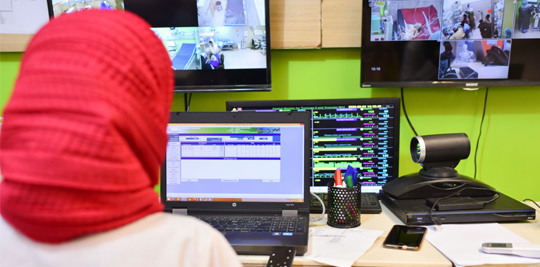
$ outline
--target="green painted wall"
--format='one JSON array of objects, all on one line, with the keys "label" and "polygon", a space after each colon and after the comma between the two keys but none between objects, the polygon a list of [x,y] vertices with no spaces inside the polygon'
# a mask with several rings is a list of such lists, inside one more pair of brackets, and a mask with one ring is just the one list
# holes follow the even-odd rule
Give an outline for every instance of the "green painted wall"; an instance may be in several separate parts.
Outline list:
[{"label": "green painted wall", "polygon": [[3,113],[4,108],[7,103],[11,94],[18,71],[20,64],[21,57],[22,53],[0,53],[0,117]]},{"label": "green painted wall", "polygon": [[[478,152],[478,178],[506,194],[520,200],[530,198],[540,201],[540,175],[536,169],[540,164],[540,86],[532,87],[493,87],[489,89],[486,115]],[[388,97],[400,97],[400,88],[382,88],[366,89],[360,88],[360,49],[312,49],[308,50],[272,50],[272,64],[273,92],[194,93],[192,97],[191,111],[225,111],[225,101],[236,100],[313,99]],[[463,132],[469,135],[473,149],[470,158],[461,162],[457,168],[460,173],[470,176],[474,176],[474,149],[478,136],[486,88],[475,91],[465,91],[459,88],[405,88],[405,104],[412,123],[420,135]],[[0,53],[0,112],[3,108],[11,92],[21,57],[21,53]],[[420,167],[411,161],[408,147],[413,134],[402,114],[400,136],[400,175],[418,171]],[[184,94],[177,94],[174,99],[172,111],[184,111]]]}]

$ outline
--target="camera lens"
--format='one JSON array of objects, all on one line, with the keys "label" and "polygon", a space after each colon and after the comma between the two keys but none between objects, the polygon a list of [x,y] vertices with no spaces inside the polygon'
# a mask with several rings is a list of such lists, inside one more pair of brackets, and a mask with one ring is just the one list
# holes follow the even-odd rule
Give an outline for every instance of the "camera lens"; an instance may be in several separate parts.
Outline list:
[{"label": "camera lens", "polygon": [[424,139],[420,136],[415,136],[411,141],[410,152],[411,150],[411,156],[413,160],[413,162],[417,163],[421,163],[424,161],[426,153],[426,149]]}]

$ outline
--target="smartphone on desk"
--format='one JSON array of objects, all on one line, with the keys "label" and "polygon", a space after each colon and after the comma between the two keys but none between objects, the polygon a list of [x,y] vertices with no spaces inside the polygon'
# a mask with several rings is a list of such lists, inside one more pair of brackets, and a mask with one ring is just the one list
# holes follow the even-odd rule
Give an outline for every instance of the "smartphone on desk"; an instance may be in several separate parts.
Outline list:
[{"label": "smartphone on desk", "polygon": [[383,246],[387,248],[392,248],[406,250],[419,250],[421,246],[425,235],[428,228],[422,227],[413,227],[401,225],[394,225],[385,240]]}]

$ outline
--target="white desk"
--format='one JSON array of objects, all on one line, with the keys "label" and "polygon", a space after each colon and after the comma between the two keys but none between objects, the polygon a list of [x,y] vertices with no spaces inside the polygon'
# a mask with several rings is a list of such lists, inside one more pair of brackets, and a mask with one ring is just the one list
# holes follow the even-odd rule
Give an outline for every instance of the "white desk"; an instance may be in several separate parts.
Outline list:
[{"label": "white desk", "polygon": [[[404,251],[400,250],[383,248],[382,244],[388,232],[394,224],[403,224],[398,218],[383,205],[382,206],[383,213],[374,215],[370,214],[361,214],[361,228],[385,231],[375,242],[373,246],[359,259],[355,262],[353,266],[399,266],[422,267],[452,266],[452,263],[426,240],[424,242],[420,251]],[[538,220],[518,223],[503,223],[502,225],[531,242],[536,243],[540,243],[540,221]],[[266,266],[268,256],[240,256],[241,260],[245,266]],[[297,256],[294,260],[294,266],[328,266],[323,264]],[[311,228],[331,228],[326,225],[326,220],[315,223],[311,223]],[[501,265],[494,265],[497,267],[504,267]],[[526,204],[533,206],[530,202]],[[518,265],[522,267],[525,265]]]}]

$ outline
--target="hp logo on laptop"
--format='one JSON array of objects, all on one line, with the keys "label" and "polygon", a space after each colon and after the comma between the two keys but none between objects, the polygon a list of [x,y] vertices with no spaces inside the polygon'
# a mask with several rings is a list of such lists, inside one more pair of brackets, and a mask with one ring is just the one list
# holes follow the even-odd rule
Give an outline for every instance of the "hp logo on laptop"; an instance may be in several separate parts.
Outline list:
[{"label": "hp logo on laptop", "polygon": [[236,203],[232,203],[232,207],[236,207],[238,205]]}]

